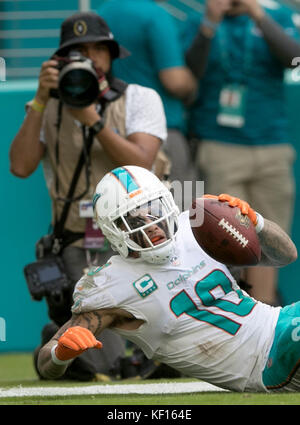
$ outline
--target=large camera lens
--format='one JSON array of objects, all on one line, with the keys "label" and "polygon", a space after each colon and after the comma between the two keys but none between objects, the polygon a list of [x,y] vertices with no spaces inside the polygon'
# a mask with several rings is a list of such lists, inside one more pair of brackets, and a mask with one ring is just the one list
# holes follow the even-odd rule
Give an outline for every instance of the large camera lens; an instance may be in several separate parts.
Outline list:
[{"label": "large camera lens", "polygon": [[84,62],[72,62],[63,68],[59,76],[59,96],[64,103],[74,108],[82,108],[90,105],[98,98],[99,90],[98,75],[88,60]]}]

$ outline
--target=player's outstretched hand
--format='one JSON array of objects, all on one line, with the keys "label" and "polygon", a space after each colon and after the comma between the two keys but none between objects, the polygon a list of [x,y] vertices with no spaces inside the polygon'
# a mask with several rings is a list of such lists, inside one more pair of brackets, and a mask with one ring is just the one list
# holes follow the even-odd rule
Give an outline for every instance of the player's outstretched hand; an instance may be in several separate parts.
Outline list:
[{"label": "player's outstretched hand", "polygon": [[257,224],[257,215],[256,213],[250,206],[247,202],[240,199],[236,197],[234,197],[228,194],[221,194],[217,196],[208,194],[207,194],[203,196],[206,198],[217,199],[222,202],[228,202],[229,206],[234,207],[238,207],[241,211],[242,214],[247,215],[254,225],[255,227]]},{"label": "player's outstretched hand", "polygon": [[58,359],[62,361],[69,360],[78,356],[88,349],[93,348],[102,349],[102,343],[96,339],[92,332],[91,332],[86,328],[80,326],[76,326],[67,329],[59,339],[55,350],[55,354]]}]

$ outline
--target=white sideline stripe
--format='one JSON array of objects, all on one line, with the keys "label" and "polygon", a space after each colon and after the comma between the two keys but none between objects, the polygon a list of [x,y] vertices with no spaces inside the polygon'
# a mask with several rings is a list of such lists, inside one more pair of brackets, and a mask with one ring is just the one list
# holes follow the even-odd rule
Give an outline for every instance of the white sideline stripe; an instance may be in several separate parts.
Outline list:
[{"label": "white sideline stripe", "polygon": [[73,387],[23,387],[21,386],[8,389],[0,388],[0,398],[8,397],[41,396],[39,397],[50,396],[61,396],[84,395],[118,394],[164,394],[185,393],[225,391],[226,390],[204,382],[188,382],[186,383],[167,383],[145,384],[135,385],[137,384],[123,385],[96,385]]}]

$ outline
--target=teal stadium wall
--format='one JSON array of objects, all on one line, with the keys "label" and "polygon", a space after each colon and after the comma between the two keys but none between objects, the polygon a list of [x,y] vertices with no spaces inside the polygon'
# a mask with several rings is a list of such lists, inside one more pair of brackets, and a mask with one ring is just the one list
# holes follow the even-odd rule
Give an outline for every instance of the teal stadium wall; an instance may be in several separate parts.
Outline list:
[{"label": "teal stadium wall", "polygon": [[[59,42],[59,30],[61,22],[67,17],[79,10],[83,3],[78,0],[45,0],[41,1],[31,0],[0,0],[0,58],[4,58],[6,63],[6,81],[2,81],[4,75],[0,73],[0,107],[1,137],[0,157],[1,165],[1,209],[2,231],[1,268],[3,272],[0,300],[0,352],[19,351],[31,351],[40,343],[40,332],[44,324],[48,321],[45,301],[38,302],[31,300],[23,275],[23,266],[35,260],[34,251],[35,243],[43,234],[47,233],[50,221],[50,202],[41,165],[33,175],[26,179],[19,179],[10,174],[8,156],[11,142],[22,122],[25,114],[24,104],[33,97],[37,86],[37,78],[41,64],[51,56]],[[90,9],[95,10],[104,0],[90,0]]]},{"label": "teal stadium wall", "polygon": [[294,166],[294,170],[296,189],[296,195],[293,219],[292,233],[291,235],[298,249],[298,253],[299,257],[297,261],[290,265],[280,270],[279,279],[279,291],[284,305],[285,304],[289,304],[298,300],[300,300],[300,222],[299,218],[300,206],[300,169],[299,165],[300,159],[300,125],[299,114],[300,92],[300,84],[291,80],[291,78],[286,78],[286,98],[289,120],[290,143],[293,145],[296,152],[296,160]]},{"label": "teal stadium wall", "polygon": [[0,351],[32,350],[38,343],[42,326],[47,322],[47,311],[44,301],[36,302],[31,300],[23,275],[23,269],[24,265],[35,260],[34,253],[34,246],[39,237],[47,232],[50,220],[50,202],[47,190],[45,185],[41,166],[27,179],[16,178],[9,172],[9,149],[12,140],[24,118],[25,113],[24,104],[33,97],[36,81],[29,80],[15,83],[0,83],[0,96],[1,142],[0,146],[1,194],[1,210],[0,214],[2,226],[1,263],[2,276],[1,283],[0,308],[0,316],[6,321],[6,341],[0,341]]},{"label": "teal stadium wall", "polygon": [[[9,150],[11,142],[22,122],[25,114],[24,104],[33,97],[37,83],[37,79],[12,78],[8,77],[6,82],[0,81],[0,109],[1,131],[0,156],[1,197],[0,222],[2,226],[1,233],[1,271],[0,318],[4,318],[6,325],[5,332],[0,328],[0,352],[25,351],[32,351],[40,342],[40,332],[44,324],[48,321],[45,301],[38,302],[31,299],[23,275],[23,266],[35,260],[34,247],[37,240],[47,232],[50,220],[50,201],[44,180],[42,168],[38,168],[33,175],[26,179],[20,179],[13,176],[9,171]],[[290,139],[299,155],[300,151],[300,126],[299,113],[300,85],[288,79],[286,86],[287,103],[290,120]],[[293,264],[280,271],[279,290],[284,305],[300,299],[300,286],[299,282],[300,268],[300,259]],[[7,2],[7,7],[18,6],[26,4],[29,9],[42,4],[46,11],[51,7],[59,9],[77,10],[78,2],[74,0],[50,1],[41,2],[31,1],[0,2],[0,22],[3,15],[3,5]],[[297,188],[297,194],[292,235],[296,244],[300,250],[300,222],[297,217],[300,210],[299,188],[300,182],[299,158],[295,164],[295,173]],[[10,66],[28,67],[33,69],[49,56],[49,50],[54,49],[58,41],[58,34],[56,30],[53,34],[51,42],[47,41],[47,50],[44,57],[42,55],[20,63],[11,62]],[[4,57],[5,42],[0,38],[0,56]],[[6,22],[1,28],[16,28],[16,23]],[[102,2],[94,0],[91,4],[94,9]],[[175,4],[179,7],[181,2],[174,0],[166,3]],[[27,41],[23,40],[21,48],[28,48]],[[30,21],[24,20],[21,25],[28,26]],[[63,17],[56,21],[55,27],[58,27]],[[43,23],[43,29],[49,21],[45,19]],[[43,44],[41,38],[36,46]],[[0,326],[4,322],[0,319]],[[36,24],[41,26],[40,22]]]}]

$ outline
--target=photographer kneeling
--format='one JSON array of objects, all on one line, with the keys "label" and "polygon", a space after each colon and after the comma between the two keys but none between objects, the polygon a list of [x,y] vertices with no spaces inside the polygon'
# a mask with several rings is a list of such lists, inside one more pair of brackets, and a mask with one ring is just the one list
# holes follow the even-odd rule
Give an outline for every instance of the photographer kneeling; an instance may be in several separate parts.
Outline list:
[{"label": "photographer kneeling", "polygon": [[[42,64],[38,88],[34,99],[27,106],[27,114],[21,127],[13,140],[10,151],[11,171],[17,177],[26,178],[34,172],[42,159],[47,184],[52,202],[52,233],[42,238],[37,245],[37,261],[24,270],[32,297],[37,300],[45,297],[48,305],[48,313],[52,322],[42,330],[42,346],[71,315],[70,310],[74,285],[93,264],[103,265],[113,253],[106,239],[94,226],[92,208],[92,195],[98,181],[111,169],[127,164],[137,165],[158,172],[155,166],[161,142],[167,138],[165,115],[160,97],[154,90],[137,85],[129,84],[114,78],[111,71],[112,60],[126,57],[129,53],[115,41],[105,21],[95,13],[82,12],[71,16],[62,23],[60,45],[51,59]],[[113,375],[112,370],[124,356],[124,341],[109,330],[103,336],[103,349],[86,353],[68,369],[66,378],[90,380],[98,373]]]}]

